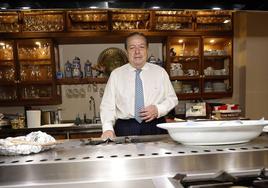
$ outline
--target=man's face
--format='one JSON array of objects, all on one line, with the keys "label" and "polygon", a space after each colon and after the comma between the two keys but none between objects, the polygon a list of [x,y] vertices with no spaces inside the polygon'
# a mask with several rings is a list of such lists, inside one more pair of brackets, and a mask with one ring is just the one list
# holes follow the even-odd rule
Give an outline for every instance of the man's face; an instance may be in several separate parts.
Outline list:
[{"label": "man's face", "polygon": [[128,38],[127,43],[127,51],[129,63],[134,67],[137,68],[142,68],[146,62],[147,58],[147,45],[145,39],[141,36],[137,35],[131,36],[133,37]]}]

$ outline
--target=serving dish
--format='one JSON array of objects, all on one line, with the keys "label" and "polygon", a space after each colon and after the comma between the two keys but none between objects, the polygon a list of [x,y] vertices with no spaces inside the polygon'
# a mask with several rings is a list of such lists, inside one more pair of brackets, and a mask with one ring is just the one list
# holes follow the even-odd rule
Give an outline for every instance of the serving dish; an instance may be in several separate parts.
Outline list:
[{"label": "serving dish", "polygon": [[183,122],[167,123],[158,124],[157,126],[167,130],[172,139],[183,144],[188,145],[216,145],[231,144],[244,143],[249,141],[259,136],[263,130],[264,126],[268,125],[268,120],[234,120],[232,121],[200,121],[196,122],[192,121]]}]

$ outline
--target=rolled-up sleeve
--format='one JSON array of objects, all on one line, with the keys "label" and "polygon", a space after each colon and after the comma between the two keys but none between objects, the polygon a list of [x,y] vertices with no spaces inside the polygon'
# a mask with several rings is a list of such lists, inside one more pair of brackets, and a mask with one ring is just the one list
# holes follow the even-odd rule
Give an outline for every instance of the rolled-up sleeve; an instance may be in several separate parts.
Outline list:
[{"label": "rolled-up sleeve", "polygon": [[164,100],[160,103],[156,105],[156,106],[158,110],[158,118],[164,116],[178,104],[178,99],[175,92],[168,75],[165,70],[164,72],[163,70],[163,75],[162,73],[163,79],[163,84]]},{"label": "rolled-up sleeve", "polygon": [[113,72],[112,72],[106,85],[104,93],[100,106],[100,113],[102,126],[102,130],[103,132],[107,130],[114,130],[113,127],[114,124],[116,119],[116,112],[115,93],[115,84],[114,80],[115,80]]}]

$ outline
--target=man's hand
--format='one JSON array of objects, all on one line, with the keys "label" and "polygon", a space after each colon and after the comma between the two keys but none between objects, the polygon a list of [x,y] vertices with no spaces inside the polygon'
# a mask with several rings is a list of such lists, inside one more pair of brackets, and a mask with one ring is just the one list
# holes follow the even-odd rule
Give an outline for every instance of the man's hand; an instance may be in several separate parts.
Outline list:
[{"label": "man's hand", "polygon": [[154,105],[150,105],[148,106],[143,108],[140,113],[141,119],[145,121],[145,122],[149,122],[157,118],[158,116],[158,110],[156,106]]},{"label": "man's hand", "polygon": [[113,132],[115,131],[109,130],[106,131],[105,130],[101,136],[101,137],[103,140],[107,140],[108,138],[112,139],[116,137],[115,133]]}]

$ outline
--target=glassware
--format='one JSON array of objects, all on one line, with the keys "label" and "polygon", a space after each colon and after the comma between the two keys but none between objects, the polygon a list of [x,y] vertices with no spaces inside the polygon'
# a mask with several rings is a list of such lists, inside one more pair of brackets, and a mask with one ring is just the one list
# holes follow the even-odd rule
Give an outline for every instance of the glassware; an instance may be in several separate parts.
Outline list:
[{"label": "glassware", "polygon": [[0,80],[4,79],[3,78],[3,72],[4,71],[0,70]]},{"label": "glassware", "polygon": [[21,68],[20,75],[21,80],[24,81],[27,79],[27,74],[25,68]]},{"label": "glassware", "polygon": [[5,76],[6,80],[10,81],[14,80],[15,76],[15,69],[14,68],[10,68],[10,69],[5,71]]},{"label": "glassware", "polygon": [[51,79],[52,77],[52,70],[51,66],[48,66],[47,69],[47,79]]}]

